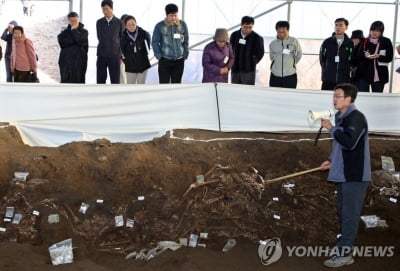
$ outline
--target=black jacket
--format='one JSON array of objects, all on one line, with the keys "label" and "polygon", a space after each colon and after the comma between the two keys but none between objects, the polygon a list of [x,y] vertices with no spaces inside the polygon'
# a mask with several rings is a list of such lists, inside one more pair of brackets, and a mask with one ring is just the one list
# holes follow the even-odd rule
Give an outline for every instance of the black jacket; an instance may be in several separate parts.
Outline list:
[{"label": "black jacket", "polygon": [[9,59],[11,57],[12,45],[12,34],[10,33],[9,32],[7,28],[6,28],[2,34],[1,39],[5,41],[6,41],[6,48],[4,56]]},{"label": "black jacket", "polygon": [[374,54],[376,49],[377,44],[370,43],[369,38],[364,39],[360,44],[362,44],[356,54],[358,61],[357,71],[355,75],[355,80],[362,80],[366,81],[370,83],[374,82],[374,65],[376,65],[377,73],[378,71],[379,81],[386,84],[389,80],[388,62],[389,64],[393,58],[393,46],[390,40],[385,37],[381,37],[378,42],[379,43],[378,54],[380,55],[378,59],[370,59],[365,57],[364,54],[368,50],[370,54]]},{"label": "black jacket", "polygon": [[121,53],[120,40],[122,36],[123,24],[121,20],[114,16],[113,17],[110,22],[107,22],[106,18],[104,17],[100,19],[96,22],[97,37],[99,42],[97,49],[97,57],[110,57],[112,58],[117,57],[121,57]]},{"label": "black jacket", "polygon": [[87,68],[88,39],[88,31],[84,29],[84,25],[80,23],[78,28],[72,31],[70,25],[57,36],[59,44],[61,48],[58,64],[59,64],[61,79],[61,83],[85,83],[85,76]]},{"label": "black jacket", "polygon": [[[322,44],[320,49],[319,58],[322,71],[321,75],[321,79],[323,82],[338,83],[346,83],[350,82],[350,70],[352,59],[353,52],[354,48],[354,44],[352,40],[345,34],[344,39],[340,47],[338,46],[337,41],[334,34],[329,38],[325,39]],[[336,62],[337,55],[339,58],[339,62]]]},{"label": "black jacket", "polygon": [[[150,63],[148,57],[148,53],[151,42],[150,34],[142,28],[137,27],[137,36],[135,42],[128,34],[128,29],[124,30],[123,35],[121,41],[121,48],[125,65],[125,71],[131,73],[141,73],[150,68]],[[134,33],[129,34],[134,37],[136,32]]]},{"label": "black jacket", "polygon": [[247,40],[245,45],[238,42],[242,39],[241,30],[237,30],[231,34],[230,39],[230,43],[232,47],[235,60],[232,69],[233,72],[251,72],[255,71],[257,63],[263,58],[264,54],[264,41],[262,37],[253,31],[243,39]]}]

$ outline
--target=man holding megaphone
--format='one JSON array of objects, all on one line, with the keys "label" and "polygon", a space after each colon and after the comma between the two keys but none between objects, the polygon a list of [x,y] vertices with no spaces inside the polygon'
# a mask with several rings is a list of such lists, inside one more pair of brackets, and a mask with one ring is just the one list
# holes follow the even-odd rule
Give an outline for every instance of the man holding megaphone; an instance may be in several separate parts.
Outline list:
[{"label": "man holding megaphone", "polygon": [[340,237],[336,245],[331,254],[332,258],[325,261],[324,265],[330,267],[336,267],[353,264],[352,249],[357,234],[361,211],[369,182],[371,179],[371,172],[370,157],[368,137],[368,126],[366,118],[361,112],[357,110],[354,104],[358,91],[355,85],[346,83],[335,85],[334,91],[333,102],[334,108],[339,111],[335,114],[335,125],[334,127],[329,119],[321,118],[321,126],[328,129],[330,135],[333,139],[333,145],[332,152],[328,159],[321,164],[321,170],[329,170],[328,181],[336,182],[337,196],[337,201],[336,203],[340,226]]}]

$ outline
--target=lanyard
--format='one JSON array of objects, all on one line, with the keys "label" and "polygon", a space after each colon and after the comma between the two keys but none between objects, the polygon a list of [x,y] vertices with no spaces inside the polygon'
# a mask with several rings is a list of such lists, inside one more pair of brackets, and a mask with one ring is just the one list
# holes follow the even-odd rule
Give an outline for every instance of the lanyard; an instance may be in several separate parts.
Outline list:
[{"label": "lanyard", "polygon": [[137,29],[134,33],[134,35],[131,35],[129,31],[127,29],[127,33],[130,38],[131,38],[135,43],[138,35],[138,31]]}]

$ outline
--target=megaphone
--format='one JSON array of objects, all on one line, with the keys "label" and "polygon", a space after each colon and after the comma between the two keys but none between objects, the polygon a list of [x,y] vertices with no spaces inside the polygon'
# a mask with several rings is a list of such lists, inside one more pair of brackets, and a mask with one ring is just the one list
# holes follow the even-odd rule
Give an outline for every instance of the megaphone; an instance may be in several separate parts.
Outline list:
[{"label": "megaphone", "polygon": [[335,114],[333,110],[328,110],[317,112],[315,112],[311,110],[309,110],[308,115],[308,123],[311,125],[315,123],[315,121],[316,121],[323,118],[325,119],[329,119],[331,117]]}]

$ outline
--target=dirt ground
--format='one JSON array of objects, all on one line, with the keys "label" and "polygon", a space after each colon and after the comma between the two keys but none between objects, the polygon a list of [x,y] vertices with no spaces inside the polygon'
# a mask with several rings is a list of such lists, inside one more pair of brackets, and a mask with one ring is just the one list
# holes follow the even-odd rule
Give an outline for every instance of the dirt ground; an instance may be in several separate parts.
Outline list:
[{"label": "dirt ground", "polygon": [[[178,130],[149,142],[135,144],[111,143],[105,139],[88,142],[74,142],[55,148],[25,146],[14,126],[0,128],[0,215],[6,217],[6,207],[14,207],[15,214],[23,214],[19,225],[1,220],[0,227],[7,231],[0,232],[0,270],[7,270],[263,270],[321,270],[324,257],[290,257],[285,249],[280,260],[268,266],[262,265],[257,252],[259,241],[279,236],[283,246],[334,246],[338,230],[335,203],[335,186],[326,182],[327,172],[318,171],[261,186],[262,181],[317,167],[328,155],[331,149],[331,142],[325,133],[315,147],[313,134],[223,133],[200,130]],[[400,167],[399,137],[370,135],[373,176],[362,215],[376,215],[386,220],[388,227],[367,228],[361,221],[357,246],[395,246],[394,255],[390,257],[356,257],[353,265],[341,268],[344,270],[396,270],[400,261],[400,207],[392,199],[399,199],[399,182],[382,169],[381,155],[392,157],[396,166]],[[207,247],[183,247],[175,251],[168,250],[149,260],[125,259],[126,254],[154,249],[159,241],[175,241],[208,232],[207,239],[198,240]],[[52,266],[48,246],[72,237],[74,263]],[[26,183],[13,180],[14,171],[29,171]],[[235,238],[238,244],[228,252],[221,251],[229,238]],[[124,226],[116,227],[115,216],[123,216]],[[204,175],[205,183],[196,186],[196,175]],[[59,223],[49,223],[48,216],[59,215]],[[79,211],[83,202],[89,205],[85,214]],[[128,217],[134,221],[133,227],[126,227]]]}]

